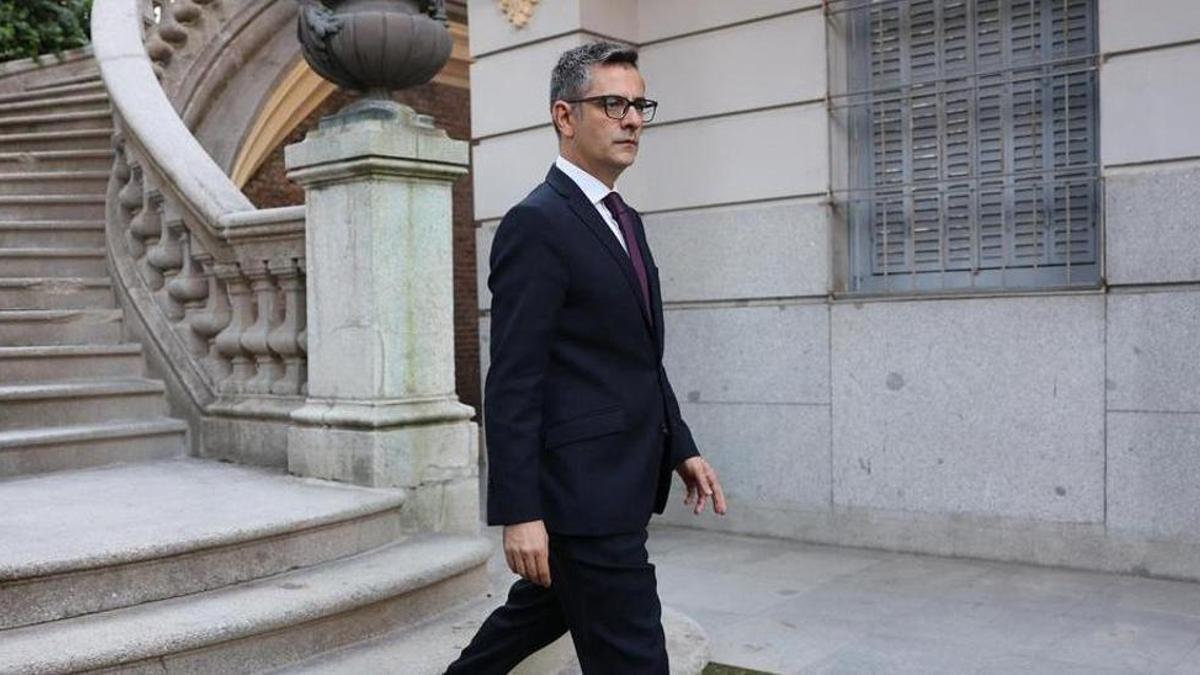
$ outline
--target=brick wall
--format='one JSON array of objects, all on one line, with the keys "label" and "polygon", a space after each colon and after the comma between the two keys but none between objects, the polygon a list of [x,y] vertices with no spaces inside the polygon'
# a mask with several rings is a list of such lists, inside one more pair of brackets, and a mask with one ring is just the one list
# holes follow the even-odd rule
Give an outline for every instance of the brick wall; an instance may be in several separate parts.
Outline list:
[{"label": "brick wall", "polygon": [[[469,174],[457,180],[453,190],[454,314],[457,394],[463,402],[479,410],[481,401],[475,250],[475,231],[473,211],[472,180]],[[301,140],[320,118],[336,111],[357,98],[354,92],[338,90],[294,130],[286,138],[244,187],[245,194],[259,208],[300,204],[304,201],[303,190],[286,178],[283,160],[283,147]],[[396,100],[412,107],[417,111],[434,117],[438,126],[446,130],[452,138],[470,141],[470,118],[469,91],[457,87],[430,83],[395,94]]]}]

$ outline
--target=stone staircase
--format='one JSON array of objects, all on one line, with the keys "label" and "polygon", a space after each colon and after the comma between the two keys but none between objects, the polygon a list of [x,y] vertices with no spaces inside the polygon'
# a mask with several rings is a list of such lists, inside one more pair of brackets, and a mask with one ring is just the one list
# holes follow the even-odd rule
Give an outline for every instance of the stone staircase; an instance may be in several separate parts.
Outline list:
[{"label": "stone staircase", "polygon": [[0,95],[0,478],[128,461],[179,456],[185,453],[187,426],[168,417],[164,383],[146,377],[140,344],[126,342],[107,267],[104,240],[105,191],[112,162],[112,115],[99,73],[92,67],[88,71],[32,84],[22,92]]},{"label": "stone staircase", "polygon": [[[442,611],[472,602],[485,591],[488,542],[478,537],[426,534],[406,537],[399,530],[403,493],[284,476],[265,470],[183,458],[51,473],[0,483],[0,529],[13,544],[0,549],[0,674],[81,672],[252,673],[275,668],[419,622]],[[411,672],[398,663],[396,672]]]},{"label": "stone staircase", "polygon": [[187,457],[189,425],[170,416],[165,384],[149,376],[142,348],[123,327],[105,250],[105,192],[112,165],[112,113],[96,68],[36,82],[20,92],[0,94],[0,673],[131,672],[246,673],[279,668],[479,602],[486,594],[488,543],[479,537],[401,532],[404,491],[367,489]]}]

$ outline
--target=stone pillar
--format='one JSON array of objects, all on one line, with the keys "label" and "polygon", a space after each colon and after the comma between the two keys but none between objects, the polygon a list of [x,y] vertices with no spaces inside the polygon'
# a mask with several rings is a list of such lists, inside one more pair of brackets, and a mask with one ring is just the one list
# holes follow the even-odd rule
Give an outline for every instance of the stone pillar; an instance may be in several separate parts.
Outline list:
[{"label": "stone pillar", "polygon": [[378,487],[400,487],[408,491],[406,527],[414,531],[478,532],[477,431],[471,408],[460,403],[455,394],[452,271],[452,182],[468,171],[468,144],[448,138],[430,119],[396,103],[375,101],[327,118],[302,142],[286,147],[288,176],[306,189],[306,216],[308,393],[305,405],[293,412],[288,437],[288,463],[291,473]]}]

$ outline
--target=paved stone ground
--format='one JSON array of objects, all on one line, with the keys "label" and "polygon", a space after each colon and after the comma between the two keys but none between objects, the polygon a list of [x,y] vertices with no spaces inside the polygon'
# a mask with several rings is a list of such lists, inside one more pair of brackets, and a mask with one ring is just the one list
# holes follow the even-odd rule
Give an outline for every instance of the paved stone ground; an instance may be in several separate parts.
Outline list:
[{"label": "paved stone ground", "polygon": [[812,545],[670,527],[652,527],[650,537],[651,560],[656,564],[661,599],[697,620],[710,635],[713,661],[775,673],[997,673],[1107,674],[1112,673],[1200,674],[1200,584],[973,560],[954,559]]}]

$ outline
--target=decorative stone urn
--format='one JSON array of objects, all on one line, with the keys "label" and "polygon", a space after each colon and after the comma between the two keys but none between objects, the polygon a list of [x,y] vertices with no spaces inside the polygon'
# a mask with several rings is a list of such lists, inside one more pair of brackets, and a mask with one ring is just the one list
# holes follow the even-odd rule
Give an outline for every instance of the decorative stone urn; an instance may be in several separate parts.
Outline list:
[{"label": "decorative stone urn", "polygon": [[426,83],[440,71],[450,57],[453,41],[449,33],[443,0],[302,0],[298,20],[298,37],[306,60],[317,73],[343,87],[364,92],[368,99],[389,100],[391,91]]}]

